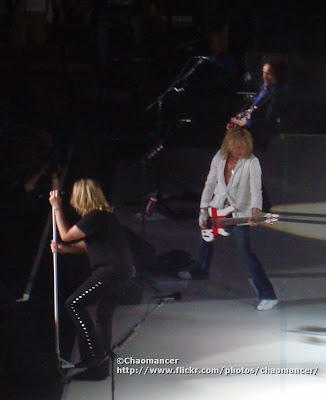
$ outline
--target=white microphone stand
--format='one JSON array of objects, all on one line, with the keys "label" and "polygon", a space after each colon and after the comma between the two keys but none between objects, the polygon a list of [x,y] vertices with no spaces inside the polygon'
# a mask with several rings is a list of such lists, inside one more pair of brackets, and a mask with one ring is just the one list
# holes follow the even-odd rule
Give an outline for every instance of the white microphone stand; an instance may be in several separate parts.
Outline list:
[{"label": "white microphone stand", "polygon": [[[53,252],[53,278],[54,290],[53,295],[54,293],[54,311],[55,333],[55,350],[58,363],[60,370],[63,369],[73,368],[75,365],[65,360],[61,357],[60,346],[59,320],[58,294],[57,263],[57,252]],[[57,231],[54,206],[52,208],[52,224],[53,240],[57,243]]]}]

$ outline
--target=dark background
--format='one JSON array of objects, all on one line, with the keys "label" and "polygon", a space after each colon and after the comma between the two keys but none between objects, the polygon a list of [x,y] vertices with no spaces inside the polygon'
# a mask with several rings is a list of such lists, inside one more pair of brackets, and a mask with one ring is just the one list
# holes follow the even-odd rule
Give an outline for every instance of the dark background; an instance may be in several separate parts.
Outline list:
[{"label": "dark background", "polygon": [[[48,250],[49,235],[45,237],[45,245],[29,302],[14,302],[24,294],[49,212],[46,187],[35,196],[28,196],[21,190],[17,190],[26,172],[38,161],[37,133],[42,126],[47,126],[54,136],[56,143],[64,152],[68,168],[65,184],[65,200],[68,204],[69,184],[77,177],[88,175],[100,179],[109,198],[112,178],[118,161],[124,159],[136,162],[164,138],[170,146],[216,147],[222,135],[226,120],[243,100],[237,91],[254,91],[260,80],[260,63],[263,55],[281,54],[287,63],[287,86],[285,107],[281,121],[282,132],[286,134],[324,134],[326,122],[325,103],[326,27],[323,9],[312,2],[287,3],[276,1],[267,4],[258,1],[167,0],[160,2],[165,30],[158,30],[156,25],[140,42],[136,40],[131,21],[136,12],[130,1],[115,1],[110,3],[107,56],[105,63],[99,63],[97,49],[90,30],[72,24],[63,36],[55,22],[48,23],[48,42],[40,47],[27,46],[19,49],[10,44],[10,31],[12,24],[11,2],[1,2],[0,43],[0,129],[1,155],[1,264],[0,279],[8,291],[2,290],[1,307],[1,392],[5,399],[60,399],[62,383],[56,364],[54,349],[52,258]],[[196,96],[189,99],[189,93],[164,93],[191,57],[207,53],[205,34],[210,27],[216,27],[224,36],[227,50],[234,56],[239,68],[237,84],[228,95],[230,110],[221,112],[226,100],[225,93],[218,94],[212,108],[216,114],[213,125],[205,124],[205,118],[198,113],[198,99],[202,99],[206,108],[204,87]],[[87,264],[83,257],[72,256],[60,261],[60,300],[66,297],[87,272]],[[62,353],[69,358],[73,341],[73,330],[62,312]],[[162,93],[162,110],[159,114],[157,100]],[[245,83],[244,78],[248,71],[253,79]],[[181,119],[190,119],[191,123],[177,124]],[[71,212],[71,221],[77,217]]]}]

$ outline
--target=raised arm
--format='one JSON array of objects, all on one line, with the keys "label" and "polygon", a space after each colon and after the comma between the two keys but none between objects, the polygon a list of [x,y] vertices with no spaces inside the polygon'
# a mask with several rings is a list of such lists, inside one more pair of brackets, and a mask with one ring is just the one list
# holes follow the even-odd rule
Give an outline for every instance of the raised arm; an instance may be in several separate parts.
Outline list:
[{"label": "raised arm", "polygon": [[67,221],[64,215],[62,208],[62,199],[59,194],[58,190],[50,191],[50,195],[49,199],[50,203],[54,209],[55,213],[55,217],[58,230],[62,241],[65,242],[78,241],[85,238],[85,234],[75,225],[71,226]]}]

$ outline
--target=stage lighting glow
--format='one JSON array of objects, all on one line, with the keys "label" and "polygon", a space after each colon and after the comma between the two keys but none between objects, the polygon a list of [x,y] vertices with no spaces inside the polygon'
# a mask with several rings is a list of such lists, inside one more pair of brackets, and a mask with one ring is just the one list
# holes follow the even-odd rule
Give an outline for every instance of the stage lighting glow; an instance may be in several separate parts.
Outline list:
[{"label": "stage lighting glow", "polygon": [[247,400],[276,400],[304,400],[311,398],[318,400],[324,398],[326,386],[325,382],[317,377],[298,375],[290,377],[281,375],[275,376],[267,376],[263,379],[261,376],[258,380],[256,376],[233,376],[218,379],[218,385],[214,379],[197,379],[185,381],[183,383],[185,387],[192,386],[193,399],[198,399],[201,392],[202,398],[209,399],[223,398],[223,400],[232,400],[236,399]]},{"label": "stage lighting glow", "polygon": [[[325,241],[326,239],[326,202],[321,202],[319,203],[303,203],[297,204],[277,205],[272,207],[272,212],[280,215],[280,220],[276,223],[263,225],[269,228],[295,235]],[[282,217],[286,218],[286,221],[282,221]],[[300,220],[300,222],[296,221]]]}]

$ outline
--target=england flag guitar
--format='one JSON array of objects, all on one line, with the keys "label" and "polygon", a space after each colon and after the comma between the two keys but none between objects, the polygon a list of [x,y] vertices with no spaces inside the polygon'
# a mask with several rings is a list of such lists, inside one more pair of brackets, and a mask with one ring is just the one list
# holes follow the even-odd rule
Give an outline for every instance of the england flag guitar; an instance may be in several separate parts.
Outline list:
[{"label": "england flag guitar", "polygon": [[274,214],[268,213],[260,216],[254,217],[244,217],[236,218],[226,217],[234,211],[234,207],[230,206],[224,209],[220,210],[213,207],[208,207],[208,212],[209,216],[206,227],[201,229],[201,233],[204,240],[208,242],[213,242],[218,235],[227,236],[231,235],[223,228],[228,226],[248,223],[250,218],[255,222],[266,222],[272,224],[279,221],[279,214]]}]

